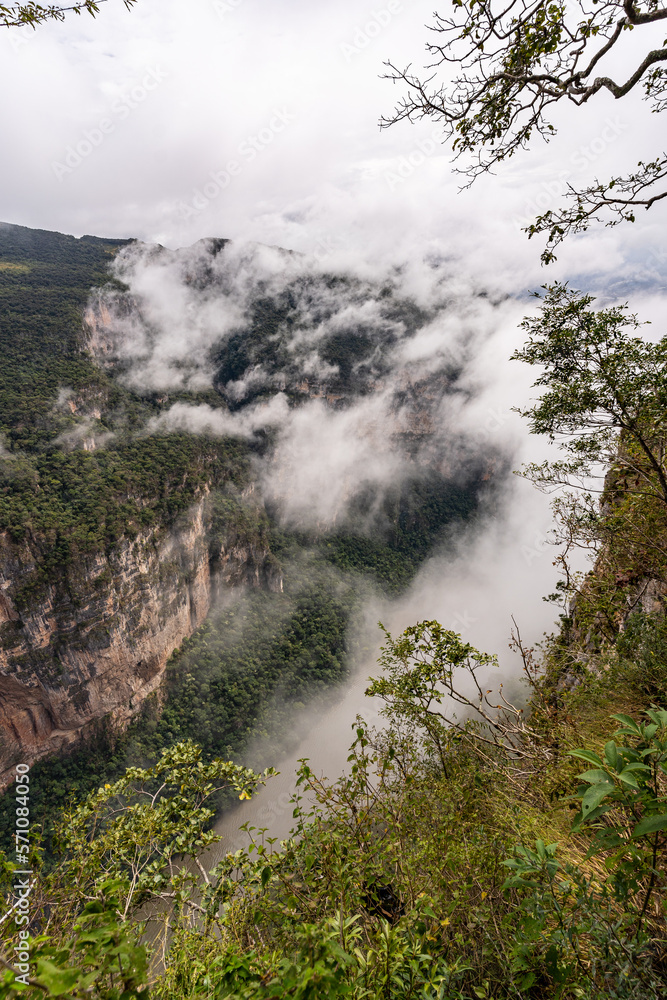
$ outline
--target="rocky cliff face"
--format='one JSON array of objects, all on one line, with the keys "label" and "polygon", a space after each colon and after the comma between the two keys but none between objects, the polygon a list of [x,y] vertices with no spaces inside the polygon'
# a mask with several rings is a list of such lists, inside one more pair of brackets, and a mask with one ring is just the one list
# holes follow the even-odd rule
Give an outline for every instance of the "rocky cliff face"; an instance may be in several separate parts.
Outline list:
[{"label": "rocky cliff face", "polygon": [[281,589],[281,579],[265,542],[231,529],[214,543],[209,540],[209,507],[205,496],[173,531],[153,530],[122,541],[111,553],[84,557],[47,584],[39,580],[39,554],[28,544],[14,545],[6,534],[0,535],[0,789],[5,788],[13,776],[12,767],[18,762],[30,763],[92,734],[102,724],[123,728],[150,694],[158,690],[169,656],[202,622],[220,591],[244,585]]}]

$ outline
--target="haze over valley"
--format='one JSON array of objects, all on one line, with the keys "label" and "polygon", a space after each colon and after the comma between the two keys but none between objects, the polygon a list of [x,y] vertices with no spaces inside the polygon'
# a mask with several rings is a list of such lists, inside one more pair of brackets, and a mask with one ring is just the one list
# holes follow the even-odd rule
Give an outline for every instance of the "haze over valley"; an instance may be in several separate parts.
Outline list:
[{"label": "haze over valley", "polygon": [[1,154],[0,174],[0,1000],[605,1000],[664,1000],[667,990],[667,347],[665,332],[667,161],[654,115],[667,111],[666,0],[479,3],[461,0],[435,11],[424,0],[320,3],[292,0],[81,0],[44,5],[20,1],[0,6]]}]

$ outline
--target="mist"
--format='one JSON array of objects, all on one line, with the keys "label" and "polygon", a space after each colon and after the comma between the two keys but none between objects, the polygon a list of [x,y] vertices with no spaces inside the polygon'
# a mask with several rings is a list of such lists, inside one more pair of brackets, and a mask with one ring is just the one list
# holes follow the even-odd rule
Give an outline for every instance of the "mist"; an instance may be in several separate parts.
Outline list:
[{"label": "mist", "polygon": [[370,678],[379,674],[377,659],[383,637],[377,625],[380,620],[394,636],[417,621],[435,619],[481,651],[498,654],[498,668],[488,668],[482,682],[495,690],[502,684],[507,695],[521,702],[528,692],[521,683],[521,660],[508,645],[514,617],[526,646],[533,646],[554,630],[558,611],[540,598],[553,591],[557,575],[553,565],[554,550],[550,542],[550,514],[547,499],[522,480],[510,482],[499,510],[482,517],[473,529],[461,531],[446,552],[438,552],[426,561],[407,593],[392,602],[375,596],[367,600],[359,627],[364,630],[364,644],[374,651],[353,665],[351,676],[334,704],[324,710],[310,706],[295,715],[292,723],[296,746],[278,760],[271,756],[274,748],[256,741],[245,758],[258,770],[272,765],[280,772],[251,798],[217,820],[215,830],[223,839],[211,852],[212,859],[248,846],[248,835],[238,829],[244,823],[269,830],[267,836],[286,839],[293,827],[292,804],[299,761],[306,757],[313,772],[334,781],[345,772],[358,714],[371,726],[382,727],[381,700],[364,695]]},{"label": "mist", "polygon": [[553,629],[559,609],[541,600],[556,584],[549,500],[513,473],[525,462],[545,459],[550,448],[531,436],[515,409],[529,403],[534,372],[509,357],[523,339],[519,324],[529,308],[524,297],[491,293],[460,273],[460,267],[423,247],[421,257],[364,260],[351,254],[321,260],[257,245],[204,240],[179,252],[137,243],[126,247],[115,260],[114,275],[125,287],[96,290],[88,306],[89,346],[101,364],[113,366],[122,382],[151,401],[155,410],[142,433],[182,432],[245,439],[251,449],[261,498],[281,525],[326,534],[346,525],[371,536],[383,531],[386,500],[407,484],[434,476],[444,484],[477,482],[478,510],[471,520],[451,522],[402,595],[391,599],[369,588],[359,626],[367,654],[352,664],[346,685],[328,707],[311,705],[291,718],[292,741],[281,761],[274,741],[255,743],[244,756],[254,767],[278,766],[282,776],[219,822],[225,849],[240,845],[237,825],[248,820],[281,838],[289,832],[297,760],[307,756],[314,770],[335,779],[344,769],[356,714],[378,724],[379,708],[363,695],[370,676],[377,672],[381,621],[394,635],[419,620],[436,619],[482,651],[498,655],[499,667],[490,671],[488,683],[520,698],[520,661],[508,646],[514,616],[529,647]]}]

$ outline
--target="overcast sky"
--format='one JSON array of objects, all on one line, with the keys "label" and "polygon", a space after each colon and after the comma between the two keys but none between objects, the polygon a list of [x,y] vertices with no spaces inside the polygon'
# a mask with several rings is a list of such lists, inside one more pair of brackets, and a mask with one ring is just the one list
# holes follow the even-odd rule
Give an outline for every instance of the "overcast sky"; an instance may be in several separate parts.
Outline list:
[{"label": "overcast sky", "polygon": [[[661,153],[659,119],[635,95],[618,102],[605,94],[582,110],[563,109],[558,139],[547,146],[540,142],[464,193],[432,122],[378,129],[378,118],[391,112],[402,92],[382,77],[384,60],[422,65],[434,0],[142,0],[128,13],[120,0],[107,0],[97,18],[69,16],[65,22],[0,33],[0,135],[0,221],[79,235],[134,237],[176,248],[210,235],[254,241],[316,254],[321,260],[369,274],[409,260],[408,279],[431,281],[422,260],[450,260],[466,283],[519,295],[557,277],[576,278],[578,285],[633,295],[633,306],[647,318],[662,319],[667,261],[666,202],[631,226],[597,230],[567,244],[555,268],[540,268],[540,246],[520,230],[555,201],[568,181],[578,185],[619,173]],[[427,609],[448,622],[495,621],[499,635],[507,635],[509,610],[524,610],[537,635],[546,624],[540,596],[552,586],[548,500],[526,487],[495,534],[483,539],[467,582],[456,580],[462,606],[452,607],[446,583],[434,589],[432,569],[426,566],[414,593],[445,604]],[[492,435],[512,429],[509,407],[526,398],[529,384],[506,359],[522,339],[518,324],[524,306],[517,307],[480,354],[479,426]],[[474,608],[493,604],[499,585],[510,608],[494,614]],[[499,649],[498,636],[477,635],[472,628],[472,640]],[[645,33],[636,31],[629,44],[645,46]],[[522,423],[523,452],[532,444]]]},{"label": "overcast sky", "polygon": [[540,144],[464,194],[431,122],[379,131],[378,118],[391,111],[401,90],[381,77],[384,59],[421,65],[434,0],[335,0],[142,0],[128,13],[120,0],[108,0],[97,19],[71,16],[63,23],[3,32],[0,42],[3,101],[0,114],[3,141],[0,220],[82,235],[133,236],[177,247],[209,235],[255,240],[321,254],[349,253],[368,261],[432,251],[462,258],[466,268],[518,291],[561,273],[636,277],[650,272],[658,283],[665,267],[664,206],[631,227],[602,231],[572,243],[548,276],[539,266],[539,247],[520,232],[520,224],[542,210],[567,178],[575,181],[635,162],[638,154],[655,155],[656,118],[634,97],[618,102],[606,97],[580,113],[568,110],[558,142]]}]

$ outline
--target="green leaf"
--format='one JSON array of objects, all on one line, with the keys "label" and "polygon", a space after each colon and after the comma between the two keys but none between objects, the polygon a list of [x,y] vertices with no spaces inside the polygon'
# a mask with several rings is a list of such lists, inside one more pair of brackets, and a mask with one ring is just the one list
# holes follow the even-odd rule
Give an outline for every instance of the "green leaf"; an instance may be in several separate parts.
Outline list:
[{"label": "green leaf", "polygon": [[667,711],[656,709],[655,707],[646,711],[647,716],[659,727],[667,727]]},{"label": "green leaf", "polygon": [[598,755],[590,751],[582,749],[572,751],[568,751],[567,754],[574,757],[584,760],[595,765],[600,768],[603,768],[603,762]]},{"label": "green leaf", "polygon": [[65,993],[71,992],[79,978],[79,972],[75,970],[62,969],[46,959],[38,958],[36,962],[37,976],[40,982],[48,988],[49,992],[52,996],[58,996]]},{"label": "green leaf", "polygon": [[638,838],[647,834],[659,831],[667,828],[667,814],[652,816],[641,821],[635,827],[632,834],[633,839]]},{"label": "green leaf", "polygon": [[617,771],[618,768],[618,763],[619,759],[617,746],[613,739],[605,744],[604,750],[605,758],[610,767]]},{"label": "green leaf", "polygon": [[635,735],[641,736],[641,730],[637,723],[629,716],[619,713],[611,715],[611,718],[620,722]]},{"label": "green leaf", "polygon": [[614,786],[612,782],[606,781],[601,781],[597,784],[591,785],[582,798],[582,812],[584,819],[591,812],[598,807],[604,798],[614,790]]},{"label": "green leaf", "polygon": [[620,781],[634,789],[639,790],[639,786],[637,781],[633,774],[625,769],[617,775]]},{"label": "green leaf", "polygon": [[588,784],[594,784],[602,781],[606,781],[610,780],[607,772],[599,769],[594,769],[581,773],[578,777]]}]

